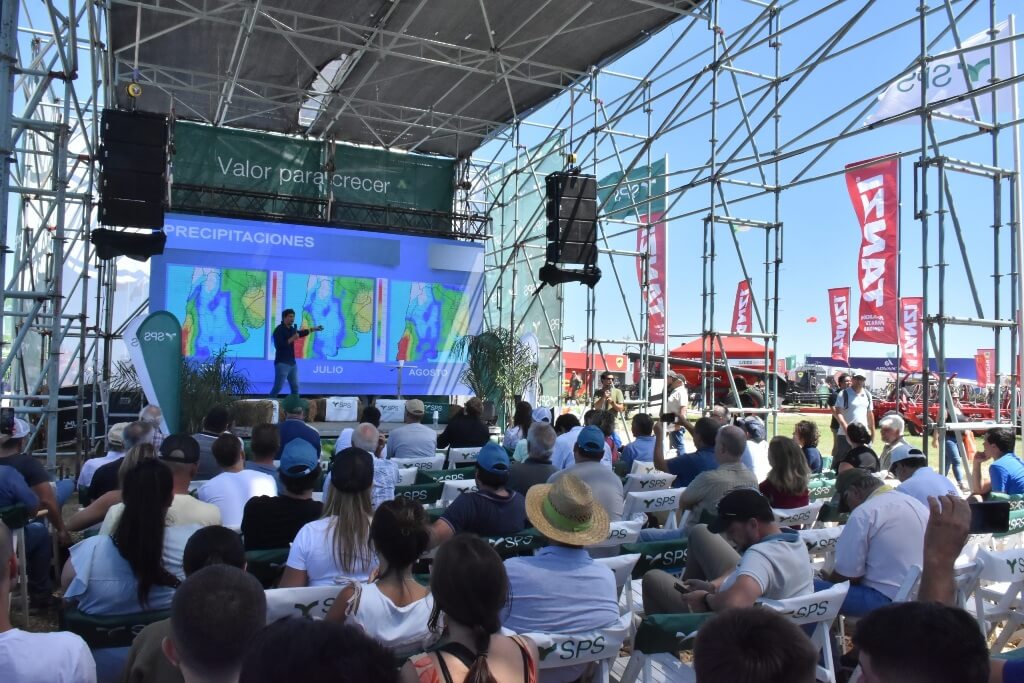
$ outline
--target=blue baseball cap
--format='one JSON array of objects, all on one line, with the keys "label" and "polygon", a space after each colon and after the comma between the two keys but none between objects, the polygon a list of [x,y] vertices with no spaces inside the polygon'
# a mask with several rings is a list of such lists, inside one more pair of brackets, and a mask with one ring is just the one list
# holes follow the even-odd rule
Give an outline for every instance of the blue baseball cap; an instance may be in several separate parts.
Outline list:
[{"label": "blue baseball cap", "polygon": [[503,447],[493,442],[488,442],[478,453],[476,462],[478,466],[485,470],[494,474],[508,474],[510,470],[510,463],[508,455]]},{"label": "blue baseball cap", "polygon": [[604,453],[605,441],[605,436],[599,427],[592,425],[582,428],[579,433],[576,441],[576,445],[581,451],[591,454]]},{"label": "blue baseball cap", "polygon": [[281,475],[292,478],[303,477],[316,470],[319,466],[319,460],[314,447],[308,442],[299,437],[288,442],[283,449],[279,465],[279,471]]}]

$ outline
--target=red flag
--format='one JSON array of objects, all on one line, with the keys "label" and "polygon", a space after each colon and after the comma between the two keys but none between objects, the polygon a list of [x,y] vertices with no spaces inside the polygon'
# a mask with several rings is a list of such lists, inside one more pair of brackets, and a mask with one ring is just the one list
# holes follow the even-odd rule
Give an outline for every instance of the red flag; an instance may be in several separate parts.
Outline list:
[{"label": "red flag", "polygon": [[749,282],[750,281],[745,280],[738,282],[735,300],[731,329],[733,333],[750,333],[753,331],[752,322],[752,299]]},{"label": "red flag", "polygon": [[994,382],[994,378],[992,373],[994,349],[978,349],[975,356],[977,376],[977,386],[984,387]]},{"label": "red flag", "polygon": [[818,322],[818,320],[816,316],[811,316],[807,318],[805,322],[808,323],[814,323]]},{"label": "red flag", "polygon": [[854,206],[861,232],[861,242],[858,266],[858,277],[861,294],[858,328],[853,338],[858,341],[897,343],[897,306],[896,287],[898,251],[898,189],[899,163],[897,157],[874,162],[860,162],[847,166],[846,179],[848,191]]},{"label": "red flag", "polygon": [[[649,338],[650,343],[665,344],[666,281],[665,274],[665,231],[664,212],[655,212],[650,215],[651,228],[650,232],[654,239],[650,249],[650,264],[649,283],[647,295]],[[648,229],[641,227],[637,231],[637,252],[644,253],[649,250]],[[644,266],[643,259],[638,257],[636,262],[638,281],[642,288],[644,280]],[[648,221],[648,215],[640,215],[640,222],[645,225]]]},{"label": "red flag", "polygon": [[924,314],[922,297],[905,297],[900,299],[900,307],[899,344],[901,355],[901,370],[905,372],[921,372],[923,368],[923,351],[924,335],[923,322]]},{"label": "red flag", "polygon": [[849,348],[850,344],[849,323],[849,311],[850,287],[829,289],[829,306],[831,322],[831,358],[845,364],[849,364]]}]

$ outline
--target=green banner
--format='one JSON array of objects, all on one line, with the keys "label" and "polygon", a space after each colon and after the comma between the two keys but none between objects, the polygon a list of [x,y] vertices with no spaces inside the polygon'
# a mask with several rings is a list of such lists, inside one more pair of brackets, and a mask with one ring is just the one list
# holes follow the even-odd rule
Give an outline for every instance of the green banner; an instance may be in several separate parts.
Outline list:
[{"label": "green banner", "polygon": [[[223,198],[184,190],[183,185],[261,195],[255,201],[276,202],[267,208],[269,213],[311,217],[316,201],[325,202],[329,198],[342,202],[428,211],[451,212],[453,196],[454,161],[450,159],[337,144],[331,160],[326,142],[177,121],[174,127],[174,143],[172,201],[176,210],[224,208],[210,203],[223,203]],[[288,204],[288,197],[315,201]],[[243,208],[253,209],[250,202],[239,202]],[[272,200],[265,195],[276,195],[280,199]]]},{"label": "green banner", "polygon": [[130,326],[126,331],[124,338],[147,400],[152,404],[160,406],[168,434],[177,433],[180,429],[182,347],[180,323],[172,313],[165,311],[150,313],[140,324]]},{"label": "green banner", "polygon": [[[598,181],[598,205],[603,206],[602,217],[610,219],[635,220],[638,216],[650,212],[664,212],[666,208],[665,194],[666,182],[665,174],[667,161],[663,158],[653,162],[650,166],[636,167],[627,175],[624,182],[618,183],[623,174],[619,171],[609,174]],[[648,203],[650,197],[655,198]]]}]

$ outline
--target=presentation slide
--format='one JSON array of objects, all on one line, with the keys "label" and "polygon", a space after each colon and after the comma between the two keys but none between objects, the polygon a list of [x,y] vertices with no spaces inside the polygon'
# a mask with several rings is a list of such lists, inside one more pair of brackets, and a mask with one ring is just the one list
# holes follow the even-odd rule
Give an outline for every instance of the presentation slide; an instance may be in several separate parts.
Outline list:
[{"label": "presentation slide", "polygon": [[251,380],[255,394],[268,393],[273,386],[275,350],[272,335],[286,308],[295,311],[295,325],[300,328],[324,327],[295,342],[294,350],[302,394],[396,394],[401,359],[402,395],[440,395],[469,393],[459,380],[464,366],[451,352],[458,337],[478,333],[481,328],[484,249],[481,245],[445,239],[169,213],[166,220],[167,245],[164,254],[151,260],[150,310],[168,310],[181,321],[183,354],[202,359],[224,348]]}]

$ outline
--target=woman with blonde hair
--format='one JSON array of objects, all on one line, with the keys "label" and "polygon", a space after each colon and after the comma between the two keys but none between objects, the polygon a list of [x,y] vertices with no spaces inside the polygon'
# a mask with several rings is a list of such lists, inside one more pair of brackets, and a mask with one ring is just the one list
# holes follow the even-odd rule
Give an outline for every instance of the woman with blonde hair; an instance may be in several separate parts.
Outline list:
[{"label": "woman with blonde hair", "polygon": [[793,439],[783,436],[776,436],[770,442],[768,448],[768,458],[771,468],[765,480],[759,486],[760,492],[768,498],[773,508],[790,509],[806,506],[809,500],[808,484],[810,473],[806,458],[801,448]]},{"label": "woman with blonde hair", "polygon": [[370,494],[373,481],[373,467],[372,456],[362,449],[353,447],[336,454],[330,474],[331,483],[324,504],[323,517],[302,527],[296,536],[290,551],[279,587],[343,585],[353,582],[366,582],[377,563],[369,542],[372,508]]}]

